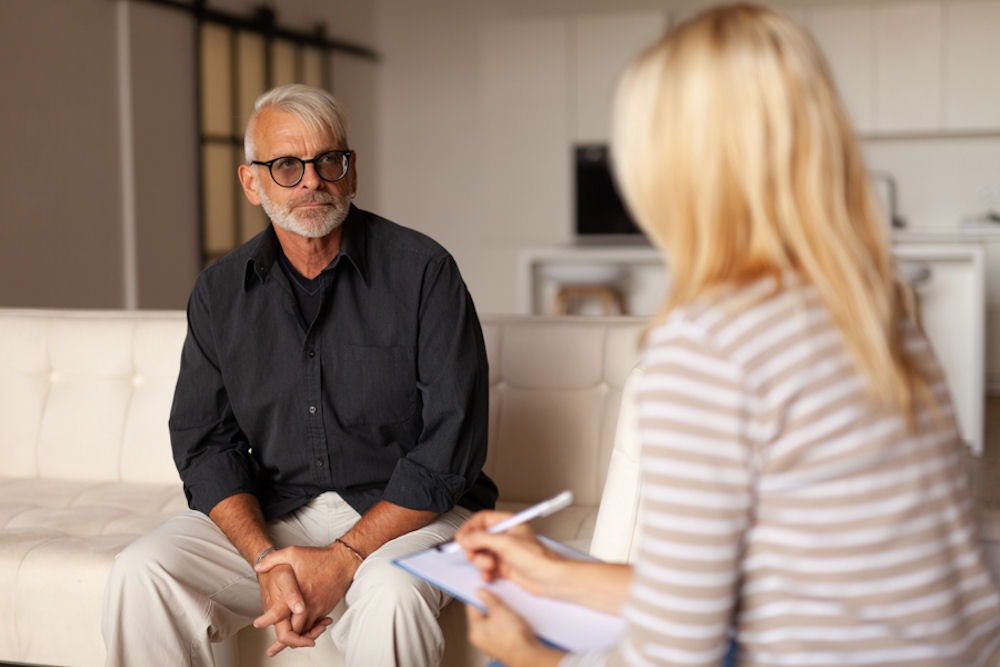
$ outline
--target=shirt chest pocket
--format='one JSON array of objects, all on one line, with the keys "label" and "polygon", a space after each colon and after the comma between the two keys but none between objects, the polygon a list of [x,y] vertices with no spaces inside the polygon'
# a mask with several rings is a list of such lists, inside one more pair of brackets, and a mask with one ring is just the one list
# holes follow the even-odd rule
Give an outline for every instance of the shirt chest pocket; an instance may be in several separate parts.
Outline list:
[{"label": "shirt chest pocket", "polygon": [[334,410],[343,424],[348,425],[397,423],[409,419],[416,410],[418,399],[413,351],[401,346],[382,347],[350,345],[340,349],[333,381],[336,385]]}]

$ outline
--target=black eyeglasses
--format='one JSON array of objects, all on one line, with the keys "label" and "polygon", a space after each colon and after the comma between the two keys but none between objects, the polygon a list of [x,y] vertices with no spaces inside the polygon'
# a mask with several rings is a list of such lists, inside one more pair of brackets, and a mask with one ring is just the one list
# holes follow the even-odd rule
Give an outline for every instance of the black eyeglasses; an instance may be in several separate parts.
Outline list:
[{"label": "black eyeglasses", "polygon": [[312,159],[306,160],[290,156],[278,157],[268,161],[251,160],[251,165],[257,165],[266,166],[274,182],[282,187],[289,188],[296,186],[303,178],[306,164],[312,163],[321,179],[328,182],[336,182],[344,178],[348,171],[353,150],[333,150],[318,155]]}]

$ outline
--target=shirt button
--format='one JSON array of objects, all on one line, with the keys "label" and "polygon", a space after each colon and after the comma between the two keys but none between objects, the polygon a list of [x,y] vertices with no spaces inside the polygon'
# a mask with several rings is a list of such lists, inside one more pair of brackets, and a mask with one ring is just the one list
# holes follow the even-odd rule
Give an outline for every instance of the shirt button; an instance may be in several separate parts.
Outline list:
[{"label": "shirt button", "polygon": [[309,406],[308,410],[310,414],[316,414],[317,410],[316,406]]},{"label": "shirt button", "polygon": [[320,459],[316,459],[315,463],[316,467],[320,468],[324,467],[324,462]]},{"label": "shirt button", "polygon": [[308,356],[309,358],[313,358],[317,355],[316,354],[314,350],[309,350],[308,352]]}]

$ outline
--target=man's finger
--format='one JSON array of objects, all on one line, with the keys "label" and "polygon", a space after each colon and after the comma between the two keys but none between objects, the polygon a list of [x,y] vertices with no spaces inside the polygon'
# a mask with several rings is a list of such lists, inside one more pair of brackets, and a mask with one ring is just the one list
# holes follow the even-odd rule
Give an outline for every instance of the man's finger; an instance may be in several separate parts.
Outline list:
[{"label": "man's finger", "polygon": [[293,574],[291,580],[284,578],[279,578],[275,583],[280,592],[281,598],[287,608],[293,615],[305,613],[305,604]]},{"label": "man's finger", "polygon": [[274,657],[279,653],[287,647],[279,641],[276,641],[270,645],[266,651],[266,655],[269,657]]},{"label": "man's finger", "polygon": [[315,646],[315,641],[311,638],[307,636],[299,634],[293,631],[289,622],[285,621],[275,625],[276,643],[282,644],[283,646],[295,648]]},{"label": "man's finger", "polygon": [[293,613],[290,619],[292,631],[299,635],[304,634],[304,631],[310,629],[311,624],[308,624],[308,619],[304,611],[304,605],[299,604],[301,610],[297,610],[289,604],[292,609]]},{"label": "man's finger", "polygon": [[[315,640],[325,631],[327,627],[333,623],[332,619],[328,617],[323,617],[303,636],[313,640],[313,647],[315,644]],[[265,652],[268,657],[273,657],[289,646],[279,641],[274,641]]]},{"label": "man's finger", "polygon": [[324,617],[319,619],[316,623],[305,635],[311,639],[315,640],[333,623],[333,619],[329,617]]},{"label": "man's finger", "polygon": [[253,624],[254,627],[259,629],[274,625],[280,621],[285,617],[284,613],[279,609],[272,607],[260,616],[254,619]]}]

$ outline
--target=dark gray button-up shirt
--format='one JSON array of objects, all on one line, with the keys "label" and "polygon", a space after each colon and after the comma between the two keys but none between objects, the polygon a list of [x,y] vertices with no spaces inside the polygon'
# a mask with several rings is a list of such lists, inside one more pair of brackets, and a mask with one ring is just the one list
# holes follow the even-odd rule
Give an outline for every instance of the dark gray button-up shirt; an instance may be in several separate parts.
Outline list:
[{"label": "dark gray button-up shirt", "polygon": [[381,499],[415,510],[447,511],[457,504],[474,510],[493,507],[497,494],[494,483],[480,471],[486,456],[488,421],[488,370],[482,334],[476,311],[453,258],[434,240],[353,206],[344,224],[340,253],[322,274],[324,298],[314,322],[304,327],[288,277],[278,264],[280,246],[271,227],[201,272],[188,303],[188,332],[169,422],[174,456],[190,506],[207,514],[219,501],[243,491],[257,495],[268,519],[286,514],[324,491],[337,491],[361,514]]}]

